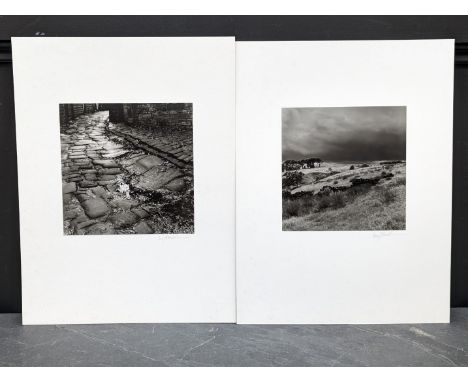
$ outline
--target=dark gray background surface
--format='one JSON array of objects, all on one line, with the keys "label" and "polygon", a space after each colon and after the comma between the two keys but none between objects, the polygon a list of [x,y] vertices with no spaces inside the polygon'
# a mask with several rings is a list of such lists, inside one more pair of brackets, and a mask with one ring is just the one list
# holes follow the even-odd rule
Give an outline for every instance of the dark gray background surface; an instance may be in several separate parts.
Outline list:
[{"label": "dark gray background surface", "polygon": [[[452,238],[452,289],[451,304],[455,307],[468,306],[468,237],[465,226],[468,216],[468,22],[468,16],[39,16],[2,16],[0,20],[0,183],[1,187],[0,210],[0,313],[21,312],[19,221],[12,69],[9,39],[13,36],[123,36],[235,36],[237,40],[354,40],[454,38],[457,42],[455,74],[454,122],[453,211]],[[450,185],[439,185],[435,181],[434,186],[428,183],[427,192],[437,192],[437,187]],[[346,66],[346,56],[342,63]]]},{"label": "dark gray background surface", "polygon": [[175,366],[179,367],[192,366],[280,367],[291,366],[301,367],[310,366],[401,366],[468,366],[468,308],[451,309],[451,324],[375,325],[247,325],[225,324],[128,324],[21,326],[21,314],[0,314],[0,366],[112,366],[116,367],[131,366]]}]

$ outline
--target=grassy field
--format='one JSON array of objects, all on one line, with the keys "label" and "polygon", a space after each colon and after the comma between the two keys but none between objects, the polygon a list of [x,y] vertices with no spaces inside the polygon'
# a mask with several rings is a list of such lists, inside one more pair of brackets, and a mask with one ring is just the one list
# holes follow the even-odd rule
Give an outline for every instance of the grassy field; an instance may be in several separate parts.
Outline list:
[{"label": "grassy field", "polygon": [[304,231],[377,230],[405,230],[406,202],[406,163],[402,161],[377,161],[364,163],[323,163],[320,168],[303,169],[294,171],[283,172],[283,231]]}]

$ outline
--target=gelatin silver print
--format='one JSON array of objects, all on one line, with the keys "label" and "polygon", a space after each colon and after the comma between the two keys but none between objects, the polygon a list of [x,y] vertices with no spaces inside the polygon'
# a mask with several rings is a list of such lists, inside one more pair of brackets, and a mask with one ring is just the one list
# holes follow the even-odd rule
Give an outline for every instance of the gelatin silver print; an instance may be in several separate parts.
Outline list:
[{"label": "gelatin silver print", "polygon": [[406,107],[402,106],[360,107],[286,108],[282,109],[282,219],[283,231],[343,231],[404,230],[406,226]]},{"label": "gelatin silver print", "polygon": [[88,104],[59,104],[63,197],[63,229],[65,235],[138,234],[181,234],[194,232],[193,113],[192,103],[177,103],[105,104],[92,103]]}]

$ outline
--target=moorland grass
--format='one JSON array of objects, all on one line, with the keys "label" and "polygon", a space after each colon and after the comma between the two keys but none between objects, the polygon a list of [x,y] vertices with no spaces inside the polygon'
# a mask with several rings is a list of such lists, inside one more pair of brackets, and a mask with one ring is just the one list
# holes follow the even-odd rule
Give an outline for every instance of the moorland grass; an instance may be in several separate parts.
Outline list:
[{"label": "moorland grass", "polygon": [[405,225],[406,195],[405,176],[400,176],[380,182],[375,186],[362,185],[343,191],[333,192],[328,195],[315,195],[307,194],[296,197],[283,199],[283,231],[362,230],[405,230]]}]

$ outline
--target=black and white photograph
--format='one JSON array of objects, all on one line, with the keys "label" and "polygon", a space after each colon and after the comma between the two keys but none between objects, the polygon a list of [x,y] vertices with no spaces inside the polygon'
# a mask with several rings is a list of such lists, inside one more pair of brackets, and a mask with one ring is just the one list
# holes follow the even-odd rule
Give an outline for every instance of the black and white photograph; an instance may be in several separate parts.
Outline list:
[{"label": "black and white photograph", "polygon": [[59,104],[60,126],[63,206],[63,229],[65,235],[138,234],[190,234],[194,232],[193,125],[193,107],[191,103],[112,103],[106,104],[91,103],[87,104]]},{"label": "black and white photograph", "polygon": [[405,230],[406,224],[406,106],[373,107],[324,107],[282,108],[282,219],[283,231],[362,231],[385,230]]}]

